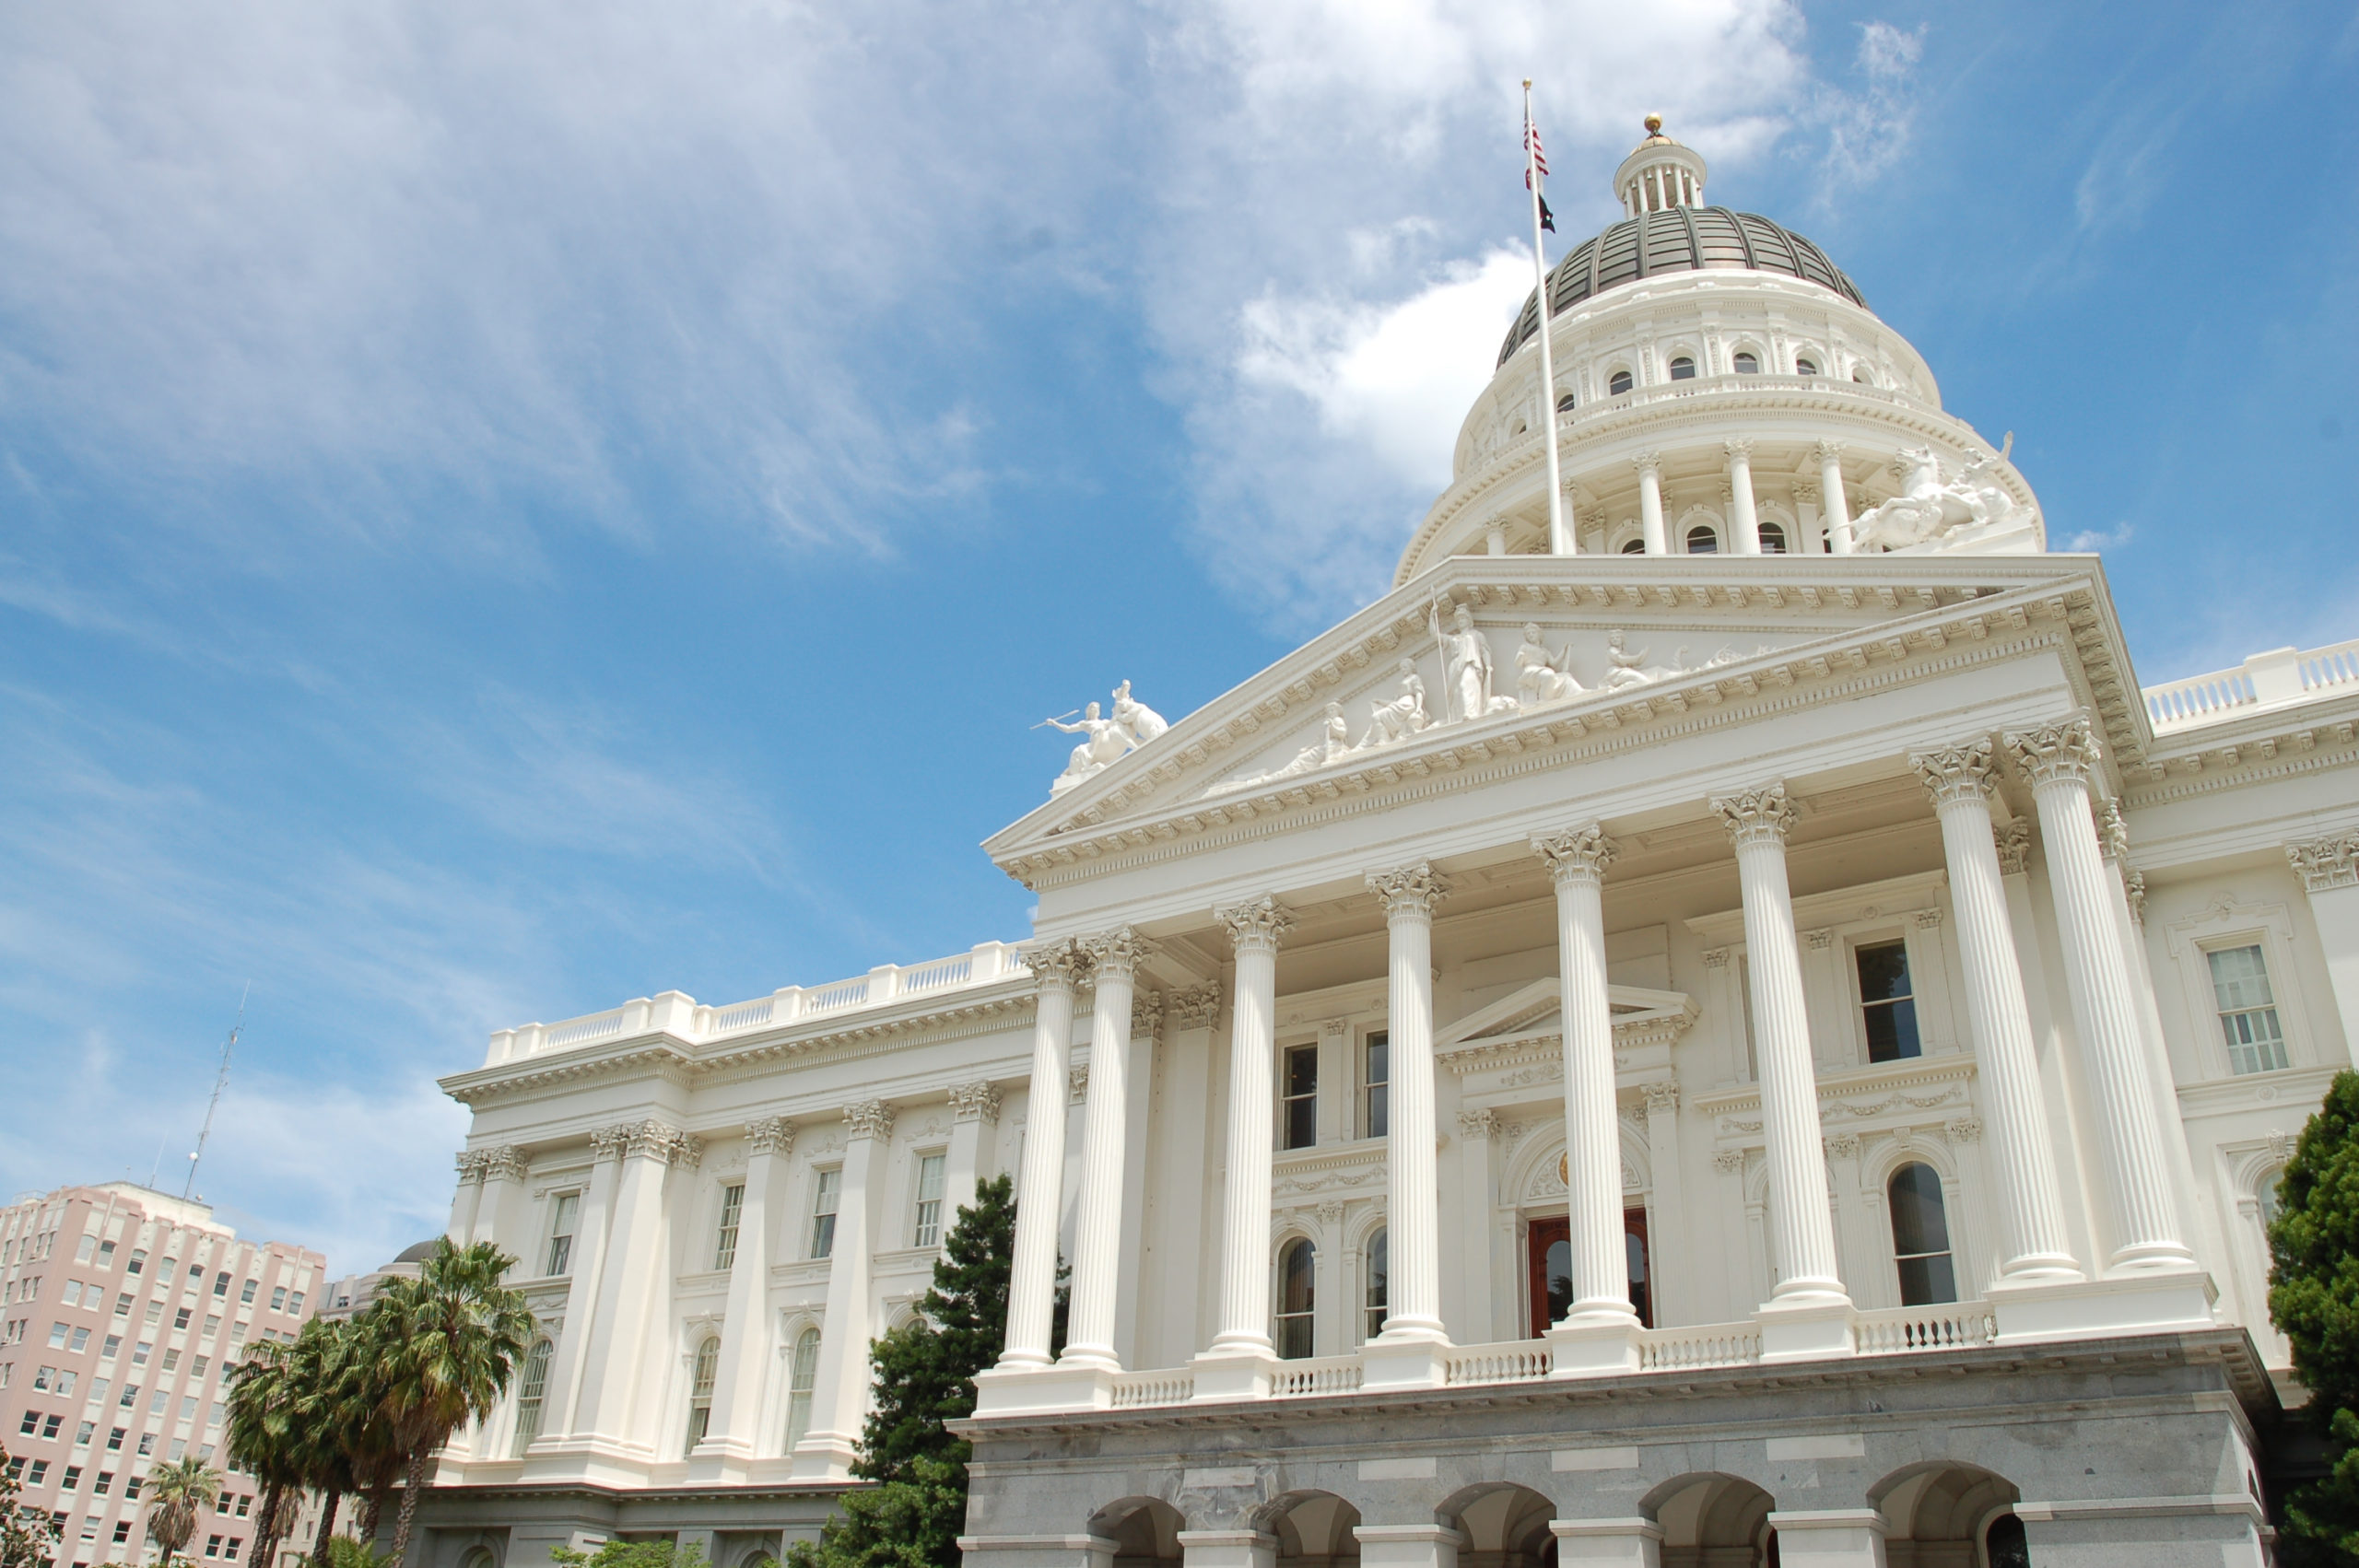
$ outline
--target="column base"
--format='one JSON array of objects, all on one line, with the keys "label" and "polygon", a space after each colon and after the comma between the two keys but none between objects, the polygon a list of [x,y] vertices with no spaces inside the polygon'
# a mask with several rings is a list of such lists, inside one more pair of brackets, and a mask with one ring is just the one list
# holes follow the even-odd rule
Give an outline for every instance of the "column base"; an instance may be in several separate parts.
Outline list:
[{"label": "column base", "polygon": [[743,1484],[748,1480],[756,1456],[751,1444],[741,1439],[720,1439],[709,1438],[696,1445],[687,1457],[689,1482]]},{"label": "column base", "polygon": [[1847,1295],[1805,1297],[1766,1303],[1756,1309],[1755,1318],[1762,1333],[1761,1363],[1767,1363],[1850,1357],[1857,1353],[1856,1307]]},{"label": "column base", "polygon": [[1550,1521],[1550,1528],[1557,1544],[1559,1563],[1584,1563],[1608,1565],[1612,1568],[1660,1568],[1661,1545],[1665,1532],[1660,1525],[1642,1516],[1618,1518]]},{"label": "column base", "polygon": [[2215,1327],[2216,1287],[2208,1273],[2198,1268],[2120,1274],[2106,1279],[1993,1284],[1986,1293],[1997,1318],[1997,1341],[2003,1344],[2201,1329]]},{"label": "column base", "polygon": [[1109,1409],[1111,1405],[1113,1369],[1088,1364],[1074,1365],[1059,1363],[1045,1367],[1016,1369],[995,1367],[976,1375],[977,1417]]},{"label": "column base", "polygon": [[1109,1568],[1119,1544],[1114,1539],[1084,1534],[1055,1536],[962,1536],[957,1539],[957,1549],[968,1561],[993,1568]]},{"label": "column base", "polygon": [[1274,1568],[1278,1541],[1275,1536],[1250,1530],[1182,1530],[1177,1533],[1184,1568]]},{"label": "column base", "polygon": [[[1379,1337],[1362,1345],[1360,1352],[1363,1373],[1362,1390],[1439,1387],[1446,1383],[1445,1352],[1449,1348],[1445,1339],[1409,1339],[1391,1340]],[[1372,1559],[1364,1567],[1375,1568]]]},{"label": "column base", "polygon": [[1771,1512],[1767,1521],[1776,1532],[1782,1568],[1884,1568],[1887,1561],[1884,1541],[1890,1526],[1875,1508]]},{"label": "column base", "polygon": [[854,1445],[850,1441],[831,1434],[815,1435],[803,1438],[792,1454],[789,1479],[793,1481],[838,1481],[851,1480],[850,1468],[856,1456]]},{"label": "column base", "polygon": [[1455,1568],[1465,1539],[1455,1529],[1437,1525],[1363,1526],[1354,1527],[1354,1535],[1360,1545],[1363,1568]]},{"label": "column base", "polygon": [[1590,1317],[1576,1316],[1551,1327],[1545,1336],[1552,1352],[1551,1378],[1573,1378],[1635,1372],[1640,1368],[1639,1335],[1643,1328],[1634,1315],[1599,1315]]},{"label": "column base", "polygon": [[1270,1398],[1278,1363],[1273,1352],[1256,1351],[1202,1354],[1189,1363],[1194,1381],[1191,1403],[1204,1403],[1257,1400]]}]

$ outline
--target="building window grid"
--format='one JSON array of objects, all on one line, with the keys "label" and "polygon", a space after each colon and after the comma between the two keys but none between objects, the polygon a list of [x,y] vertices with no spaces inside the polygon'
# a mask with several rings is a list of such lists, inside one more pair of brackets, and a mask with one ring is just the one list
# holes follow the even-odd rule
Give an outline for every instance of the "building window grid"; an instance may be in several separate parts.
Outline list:
[{"label": "building window grid", "polygon": [[1897,939],[1860,944],[1854,948],[1854,962],[1869,1062],[1886,1062],[1919,1057],[1922,1049],[1906,941]]},{"label": "building window grid", "polygon": [[694,1356],[690,1392],[690,1407],[684,1457],[703,1441],[710,1429],[710,1410],[717,1376],[720,1342],[717,1337],[707,1337],[698,1346]]},{"label": "building window grid", "polygon": [[804,1328],[796,1340],[790,1368],[789,1391],[789,1422],[786,1445],[790,1453],[807,1432],[811,1422],[821,1339],[820,1329],[812,1327]]},{"label": "building window grid", "polygon": [[1310,1147],[1317,1142],[1317,1114],[1319,1047],[1314,1044],[1290,1047],[1284,1053],[1281,1103],[1280,1148],[1290,1150]]},{"label": "building window grid", "polygon": [[2218,1017],[2232,1071],[2237,1075],[2283,1070],[2289,1065],[2282,1025],[2261,947],[2256,942],[2205,951]]},{"label": "building window grid", "polygon": [[1381,1138],[1389,1135],[1389,1031],[1374,1031],[1366,1036],[1362,1049],[1363,1086],[1361,1135],[1366,1138]]},{"label": "building window grid", "polygon": [[1941,1176],[1931,1165],[1914,1161],[1898,1168],[1887,1182],[1890,1218],[1902,1305],[1916,1306],[1957,1301],[1955,1270]]},{"label": "building window grid", "polygon": [[717,1226],[713,1266],[716,1270],[733,1268],[737,1248],[745,1188],[744,1184],[730,1184],[722,1189],[719,1219]]},{"label": "building window grid", "polygon": [[831,1258],[840,1196],[841,1172],[839,1167],[815,1171],[815,1193],[809,1257],[815,1261]]},{"label": "building window grid", "polygon": [[1388,1229],[1379,1228],[1369,1237],[1365,1249],[1364,1274],[1364,1340],[1373,1340],[1382,1333],[1388,1308],[1389,1235]]},{"label": "building window grid", "polygon": [[[579,1192],[565,1192],[555,1195],[552,1203],[550,1233],[545,1275],[551,1278],[568,1275],[570,1270],[571,1255],[579,1211],[580,1197]],[[284,1291],[274,1292],[273,1310],[279,1310]]]},{"label": "building window grid", "polygon": [[943,1199],[946,1177],[946,1158],[942,1153],[920,1154],[918,1162],[912,1237],[913,1246],[927,1247],[937,1246],[941,1238]]},{"label": "building window grid", "polygon": [[511,1451],[513,1457],[521,1457],[538,1434],[553,1345],[550,1340],[544,1338],[535,1341],[528,1353],[521,1375],[516,1424]]},{"label": "building window grid", "polygon": [[1273,1337],[1277,1352],[1281,1359],[1305,1359],[1314,1355],[1316,1250],[1310,1240],[1299,1237],[1288,1241],[1280,1251]]}]

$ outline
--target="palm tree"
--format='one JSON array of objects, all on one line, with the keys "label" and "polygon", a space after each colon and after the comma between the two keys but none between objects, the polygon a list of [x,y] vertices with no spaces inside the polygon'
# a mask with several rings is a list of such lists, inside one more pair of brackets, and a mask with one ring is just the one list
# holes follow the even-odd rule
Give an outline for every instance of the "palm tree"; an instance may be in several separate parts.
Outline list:
[{"label": "palm tree", "polygon": [[355,1488],[350,1465],[344,1452],[342,1432],[355,1415],[350,1323],[315,1318],[306,1323],[293,1342],[281,1341],[274,1352],[279,1384],[276,1420],[284,1433],[286,1463],[302,1484],[322,1492],[323,1506],[312,1554],[315,1564],[325,1564],[341,1499]]},{"label": "palm tree", "polygon": [[276,1341],[252,1346],[243,1360],[228,1373],[228,1452],[233,1465],[259,1480],[263,1489],[252,1560],[259,1568],[266,1567],[291,1518],[293,1498],[308,1480],[302,1462],[301,1439],[290,1418],[292,1378],[285,1346]]},{"label": "palm tree", "polygon": [[213,1504],[219,1494],[221,1475],[203,1460],[193,1456],[156,1467],[145,1480],[148,1498],[147,1534],[164,1549],[159,1568],[169,1568],[173,1553],[184,1548],[195,1531],[201,1512]]},{"label": "palm tree", "polygon": [[433,1454],[468,1420],[488,1416],[505,1393],[536,1331],[534,1317],[521,1293],[501,1285],[501,1277],[517,1261],[486,1241],[459,1249],[445,1239],[423,1263],[417,1279],[389,1281],[367,1315],[381,1357],[386,1392],[381,1408],[389,1419],[407,1468],[392,1554],[403,1562]]}]

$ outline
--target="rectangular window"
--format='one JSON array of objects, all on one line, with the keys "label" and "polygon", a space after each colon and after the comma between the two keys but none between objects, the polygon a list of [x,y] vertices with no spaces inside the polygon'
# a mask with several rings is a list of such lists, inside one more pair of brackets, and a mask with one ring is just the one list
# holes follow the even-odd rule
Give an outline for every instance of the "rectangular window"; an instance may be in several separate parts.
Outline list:
[{"label": "rectangular window", "polygon": [[108,1452],[120,1452],[127,1434],[126,1429],[111,1427],[106,1447]]},{"label": "rectangular window", "polygon": [[219,1535],[212,1535],[208,1539],[205,1555],[209,1558],[218,1558],[224,1538]]},{"label": "rectangular window", "polygon": [[713,1266],[716,1270],[733,1268],[737,1246],[745,1188],[743,1184],[733,1184],[722,1188]]},{"label": "rectangular window", "polygon": [[144,1250],[135,1249],[130,1254],[126,1268],[127,1274],[137,1275],[143,1272],[147,1254]]},{"label": "rectangular window", "polygon": [[231,1278],[229,1272],[219,1272],[216,1275],[212,1293],[217,1297],[226,1297]]},{"label": "rectangular window", "polygon": [[88,1327],[76,1327],[72,1332],[69,1348],[73,1352],[77,1353],[86,1350],[91,1331]]},{"label": "rectangular window", "polygon": [[1317,1141],[1318,1047],[1316,1044],[1287,1048],[1284,1059],[1280,1147],[1285,1149],[1308,1148]]},{"label": "rectangular window", "polygon": [[93,1488],[94,1495],[102,1496],[111,1495],[112,1484],[115,1478],[113,1472],[100,1471],[96,1478]]},{"label": "rectangular window", "polygon": [[63,1293],[63,1305],[69,1307],[80,1305],[82,1284],[79,1281],[69,1280],[65,1286]]},{"label": "rectangular window", "polygon": [[160,1322],[165,1304],[160,1299],[147,1303],[144,1316],[144,1326],[153,1328]]},{"label": "rectangular window", "polygon": [[95,1235],[86,1234],[78,1244],[75,1259],[78,1263],[88,1263],[94,1255],[97,1239]]},{"label": "rectangular window", "polygon": [[945,1156],[940,1153],[930,1153],[919,1156],[912,1246],[922,1247],[936,1246],[940,1241],[946,1163]]},{"label": "rectangular window", "polygon": [[24,1413],[19,1429],[21,1435],[29,1435],[37,1430],[40,1419],[40,1411],[29,1410]]},{"label": "rectangular window", "polygon": [[38,1368],[33,1380],[32,1388],[36,1391],[50,1391],[55,1385],[58,1374],[56,1367],[44,1365]]},{"label": "rectangular window", "polygon": [[201,1330],[203,1337],[209,1339],[217,1335],[222,1320],[219,1315],[206,1315]]},{"label": "rectangular window", "polygon": [[80,1466],[68,1466],[62,1474],[61,1484],[62,1489],[70,1491],[77,1488],[83,1472]]},{"label": "rectangular window", "polygon": [[251,1278],[242,1282],[240,1298],[241,1305],[250,1305],[254,1301],[259,1283],[259,1280]]},{"label": "rectangular window", "polygon": [[63,1321],[54,1322],[49,1339],[49,1348],[65,1349],[71,1326]]},{"label": "rectangular window", "polygon": [[52,1413],[45,1418],[41,1436],[43,1441],[53,1441],[61,1429],[64,1418],[62,1414]]},{"label": "rectangular window", "polygon": [[238,1560],[242,1538],[230,1537],[225,1544],[225,1561],[234,1562]]},{"label": "rectangular window", "polygon": [[98,1251],[97,1260],[101,1268],[111,1267],[113,1256],[116,1250],[116,1243],[111,1240],[101,1242]]},{"label": "rectangular window", "polygon": [[131,1524],[130,1520],[122,1520],[115,1525],[111,1540],[116,1544],[122,1544],[128,1541]]},{"label": "rectangular window", "polygon": [[1363,1113],[1361,1135],[1366,1138],[1386,1137],[1389,1132],[1389,1034],[1380,1030],[1367,1035],[1363,1048]]},{"label": "rectangular window", "polygon": [[299,1316],[303,1310],[304,1292],[297,1291],[290,1294],[288,1311],[292,1315]]},{"label": "rectangular window", "polygon": [[284,1310],[288,1293],[287,1287],[281,1286],[274,1290],[270,1309],[274,1312],[280,1312]]},{"label": "rectangular window", "polygon": [[2233,1072],[2239,1074],[2283,1070],[2289,1066],[2281,1024],[2260,946],[2255,944],[2207,953],[2218,1014]]},{"label": "rectangular window", "polygon": [[128,1317],[133,1303],[133,1297],[128,1293],[122,1293],[117,1296],[113,1315],[120,1317]]},{"label": "rectangular window", "polygon": [[[553,1200],[551,1228],[546,1275],[550,1278],[569,1275],[581,1195],[575,1192],[557,1194]],[[274,1295],[274,1310],[281,1304],[283,1290]]]},{"label": "rectangular window", "polygon": [[121,1335],[108,1335],[103,1341],[101,1353],[102,1359],[113,1359],[119,1352],[122,1341]]},{"label": "rectangular window", "polygon": [[1855,957],[1870,1061],[1884,1062],[1919,1057],[1921,1053],[1906,942],[1891,942],[1858,947]]},{"label": "rectangular window", "polygon": [[160,1373],[169,1374],[176,1370],[180,1363],[181,1350],[169,1347],[165,1351],[158,1368]]},{"label": "rectangular window", "polygon": [[95,1434],[95,1422],[85,1421],[78,1423],[76,1436],[75,1442],[76,1447],[87,1447]]},{"label": "rectangular window", "polygon": [[27,1475],[27,1485],[37,1488],[44,1483],[50,1462],[45,1459],[32,1461]]},{"label": "rectangular window", "polygon": [[183,1305],[176,1310],[173,1327],[175,1331],[185,1329],[189,1325],[193,1315],[191,1307]]},{"label": "rectangular window", "polygon": [[841,1176],[840,1168],[816,1171],[814,1212],[809,1256],[814,1260],[830,1258],[839,1201]]}]

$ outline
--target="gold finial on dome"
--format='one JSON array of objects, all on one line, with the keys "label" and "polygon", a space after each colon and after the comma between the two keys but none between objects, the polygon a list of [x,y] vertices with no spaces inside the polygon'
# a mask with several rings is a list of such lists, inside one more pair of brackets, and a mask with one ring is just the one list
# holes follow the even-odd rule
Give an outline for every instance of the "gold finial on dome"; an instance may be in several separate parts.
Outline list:
[{"label": "gold finial on dome", "polygon": [[1643,122],[1644,127],[1649,135],[1661,135],[1664,122],[1661,113],[1652,112],[1646,115]]}]

